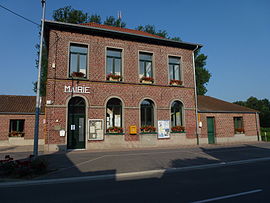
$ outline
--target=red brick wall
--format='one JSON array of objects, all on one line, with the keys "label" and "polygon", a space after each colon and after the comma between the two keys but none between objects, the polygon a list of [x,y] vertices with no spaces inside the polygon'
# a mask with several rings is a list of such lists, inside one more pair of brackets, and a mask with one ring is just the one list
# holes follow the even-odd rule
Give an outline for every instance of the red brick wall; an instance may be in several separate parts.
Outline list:
[{"label": "red brick wall", "polygon": [[252,113],[249,114],[247,113],[200,113],[200,118],[203,126],[201,130],[201,137],[207,138],[207,117],[214,117],[215,119],[215,123],[216,137],[232,137],[235,135],[234,130],[234,122],[233,117],[243,117],[243,121],[245,133],[246,136],[253,136],[257,135],[256,116],[256,114]]},{"label": "red brick wall", "polygon": [[[59,136],[59,131],[54,128],[57,126],[66,129],[67,121],[67,103],[72,93],[64,93],[64,85],[77,86],[85,86],[90,87],[90,94],[78,94],[85,97],[88,107],[88,118],[97,119],[97,118],[105,120],[106,102],[110,97],[119,97],[123,102],[123,116],[124,120],[123,124],[126,134],[130,125],[136,125],[139,129],[140,125],[139,110],[141,100],[147,98],[151,99],[155,104],[155,114],[156,120],[170,120],[170,105],[173,100],[178,100],[182,101],[185,108],[185,121],[188,137],[194,137],[195,131],[195,112],[193,72],[192,61],[192,51],[178,48],[143,43],[82,34],[56,31],[51,31],[49,39],[49,59],[47,89],[47,96],[46,100],[52,100],[54,104],[46,108],[47,131],[46,140],[49,136],[49,143],[61,144],[65,143],[65,138]],[[89,54],[88,79],[85,81],[72,81],[67,78],[69,55],[69,42],[87,44],[89,47]],[[117,47],[122,49],[123,71],[123,83],[106,82],[105,67],[105,51],[107,46],[112,47]],[[139,50],[148,51],[153,53],[154,74],[155,85],[145,85],[139,84],[139,79],[138,54]],[[168,55],[175,55],[180,56],[182,61],[183,87],[175,87],[169,86],[168,71]],[[52,69],[52,63],[55,63],[56,67]],[[57,32],[58,38],[56,37]]]},{"label": "red brick wall", "polygon": [[[21,119],[25,120],[24,127],[24,131],[25,133],[24,138],[27,139],[33,139],[34,137],[34,131],[35,119],[35,115],[0,115],[0,140],[8,140],[9,130],[10,120],[13,119]],[[40,117],[39,134],[39,138],[42,139],[44,138],[44,130],[45,124],[43,124],[44,115],[41,115]]]}]

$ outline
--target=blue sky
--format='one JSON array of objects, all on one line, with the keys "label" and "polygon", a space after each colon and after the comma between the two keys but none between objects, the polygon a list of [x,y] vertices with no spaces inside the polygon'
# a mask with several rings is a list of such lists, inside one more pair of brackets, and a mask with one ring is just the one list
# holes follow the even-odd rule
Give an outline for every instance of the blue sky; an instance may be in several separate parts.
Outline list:
[{"label": "blue sky", "polygon": [[[127,23],[127,28],[133,28],[139,25],[152,24],[158,29],[167,30],[171,36],[179,36],[184,41],[204,44],[202,52],[208,56],[206,68],[211,72],[212,76],[208,85],[207,95],[230,101],[245,100],[251,96],[270,99],[269,83],[270,69],[270,0],[179,0],[161,1],[155,0],[143,1],[139,0],[133,1],[116,0],[112,1],[66,0],[47,0],[46,19],[52,19],[53,10],[69,5],[76,9],[80,9],[91,14],[100,14],[104,19],[109,15],[117,16],[117,11],[122,11],[123,20]],[[1,28],[0,35],[1,54],[0,61],[1,74],[0,85],[0,94],[34,95],[32,82],[37,79],[37,71],[35,67],[36,52],[35,45],[38,41],[38,30],[36,26],[0,8],[0,24]],[[34,21],[39,23],[41,18],[41,7],[40,0],[0,0],[0,4]]]}]

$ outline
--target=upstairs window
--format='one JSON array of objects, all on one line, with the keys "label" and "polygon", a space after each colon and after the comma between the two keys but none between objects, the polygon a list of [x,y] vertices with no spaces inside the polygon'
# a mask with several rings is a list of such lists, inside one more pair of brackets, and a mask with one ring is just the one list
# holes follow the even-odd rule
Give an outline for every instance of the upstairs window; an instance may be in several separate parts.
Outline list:
[{"label": "upstairs window", "polygon": [[180,58],[178,57],[169,57],[169,70],[170,80],[173,81],[171,80],[181,81],[181,77],[180,64]]},{"label": "upstairs window", "polygon": [[10,120],[9,132],[9,136],[19,137],[23,137],[24,135],[24,126],[25,120]]},{"label": "upstairs window", "polygon": [[106,58],[106,70],[107,80],[111,80],[111,79],[119,81],[122,79],[122,50],[120,49],[115,49],[109,48],[107,49]]},{"label": "upstairs window", "polygon": [[153,75],[152,58],[153,55],[152,54],[140,52],[139,55],[139,63],[140,69],[139,76],[141,80],[143,80],[145,79],[153,82]]},{"label": "upstairs window", "polygon": [[234,120],[234,128],[235,134],[241,134],[245,133],[244,127],[243,124],[243,117],[235,117],[233,118]]},{"label": "upstairs window", "polygon": [[70,59],[69,76],[71,77],[75,77],[86,78],[87,70],[87,56],[88,50],[87,46],[83,45],[71,44],[70,47]]}]

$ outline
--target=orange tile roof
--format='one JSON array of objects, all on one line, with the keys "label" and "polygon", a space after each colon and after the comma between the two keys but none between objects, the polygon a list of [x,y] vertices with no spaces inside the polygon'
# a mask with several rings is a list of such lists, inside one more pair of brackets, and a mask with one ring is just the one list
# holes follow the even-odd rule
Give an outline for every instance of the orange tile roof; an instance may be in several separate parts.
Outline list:
[{"label": "orange tile roof", "polygon": [[252,112],[254,113],[259,111],[252,109],[242,106],[228,102],[218,99],[208,96],[206,96],[198,95],[198,111],[201,112]]},{"label": "orange tile roof", "polygon": [[[35,114],[35,110],[36,98],[35,96],[27,96],[9,95],[0,95],[0,113],[11,113],[21,114],[19,113],[26,114]],[[41,112],[44,112],[45,101],[43,97],[42,102]]]},{"label": "orange tile roof", "polygon": [[92,27],[99,28],[103,29],[116,31],[128,33],[139,35],[153,37],[163,39],[165,38],[157,35],[152,34],[142,31],[136,30],[125,28],[111,26],[95,23],[91,22],[93,23],[83,23],[79,24],[82,25]]}]

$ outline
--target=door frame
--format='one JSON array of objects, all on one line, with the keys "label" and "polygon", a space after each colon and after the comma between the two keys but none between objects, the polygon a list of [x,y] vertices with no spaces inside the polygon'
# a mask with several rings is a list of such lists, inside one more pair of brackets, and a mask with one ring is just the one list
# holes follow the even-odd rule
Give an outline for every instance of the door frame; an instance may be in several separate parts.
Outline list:
[{"label": "door frame", "polygon": [[[88,141],[87,137],[88,133],[88,114],[89,104],[88,100],[84,95],[76,94],[71,94],[66,100],[66,122],[65,127],[66,131],[65,142],[66,150],[83,150],[87,149],[88,145]],[[67,145],[68,143],[68,133],[69,125],[68,120],[69,122],[68,105],[70,100],[75,97],[81,97],[85,102],[85,148],[81,149],[68,149]]]}]

